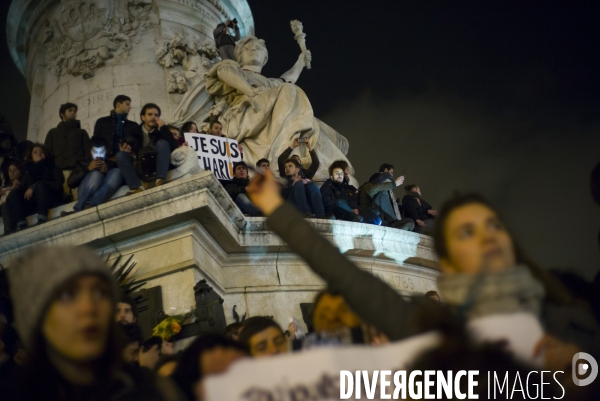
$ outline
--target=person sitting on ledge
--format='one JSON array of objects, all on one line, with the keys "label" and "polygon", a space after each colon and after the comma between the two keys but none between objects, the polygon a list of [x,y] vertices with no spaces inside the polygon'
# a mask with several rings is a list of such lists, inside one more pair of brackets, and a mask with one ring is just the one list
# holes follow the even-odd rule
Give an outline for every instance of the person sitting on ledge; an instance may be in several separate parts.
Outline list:
[{"label": "person sitting on ledge", "polygon": [[414,232],[422,234],[429,234],[433,228],[437,214],[437,211],[432,208],[426,201],[422,199],[420,188],[416,185],[413,184],[405,186],[407,194],[403,197],[402,202],[403,209],[406,217],[413,219],[415,222]]},{"label": "person sitting on ledge", "polygon": [[21,230],[27,227],[26,216],[37,211],[37,224],[45,223],[48,219],[48,213],[50,208],[60,205],[63,200],[63,188],[64,178],[61,168],[55,165],[52,155],[42,144],[35,144],[26,158],[27,164],[25,173],[18,188],[12,190],[6,200],[2,214],[6,235],[16,230]]},{"label": "person sitting on ledge", "polygon": [[296,159],[292,158],[285,161],[284,166],[285,175],[288,181],[287,187],[282,188],[282,196],[295,206],[305,217],[315,217],[325,219],[326,217],[320,190],[313,181],[305,185],[304,181],[300,175],[301,167],[300,163]]},{"label": "person sitting on ledge", "polygon": [[382,225],[410,231],[414,228],[414,223],[412,219],[402,218],[399,208],[392,191],[404,182],[403,175],[393,180],[393,167],[387,171],[374,174],[367,183],[363,184],[360,189],[360,204],[364,212],[369,212],[375,210],[379,211],[382,221]]},{"label": "person sitting on ledge", "polygon": [[[285,177],[287,174],[284,175],[286,161],[288,160],[292,151],[302,143],[305,143],[308,148],[311,159],[311,164],[308,169],[304,169],[302,165],[300,157],[296,154],[290,157],[293,158],[297,160],[300,165],[300,177],[304,179],[310,180],[315,174],[319,168],[320,162],[316,152],[314,149],[311,150],[308,142],[300,142],[298,138],[294,138],[291,146],[286,149],[278,158],[278,165],[281,177]],[[306,138],[301,138],[305,141],[306,141]]]},{"label": "person sitting on ledge", "polygon": [[262,215],[259,209],[255,207],[246,195],[246,188],[249,184],[247,165],[243,162],[237,162],[233,164],[234,176],[232,180],[227,182],[225,189],[243,213],[250,216],[260,216]]},{"label": "person sitting on ledge", "polygon": [[265,170],[270,170],[270,163],[268,159],[264,158],[262,158],[256,162],[256,167]]},{"label": "person sitting on ledge", "polygon": [[[170,162],[171,152],[179,147],[179,146],[164,121],[160,119],[161,114],[161,110],[159,106],[153,103],[149,103],[143,106],[140,115],[142,122],[140,125],[143,135],[141,144],[143,148],[152,148],[156,150],[156,181],[155,186],[159,186],[166,183]],[[117,154],[116,159],[117,163],[124,177],[127,184],[131,190],[128,194],[135,194],[143,191],[144,188],[135,168],[135,161],[138,155],[132,147],[125,143],[125,147]]]},{"label": "person sitting on ledge", "polygon": [[359,200],[354,187],[345,182],[344,177],[343,164],[339,161],[335,161],[329,168],[330,178],[321,186],[320,190],[326,214],[329,217],[333,216],[337,219],[348,221],[361,222],[365,221],[370,223],[381,224],[378,210],[372,210],[366,220],[360,213]]},{"label": "person sitting on ledge", "polygon": [[131,98],[124,95],[118,95],[113,102],[113,109],[109,116],[103,117],[98,119],[95,124],[93,137],[102,137],[107,144],[107,158],[114,159],[117,154],[121,151],[137,153],[142,145],[143,136],[140,126],[136,123],[127,119],[127,117],[131,109]]},{"label": "person sitting on ledge", "polygon": [[3,180],[0,189],[0,205],[4,204],[10,192],[14,189],[19,188],[21,180],[25,172],[25,171],[21,163],[14,159],[13,159],[8,163],[5,171],[2,171]]},{"label": "person sitting on ledge", "polygon": [[78,199],[72,211],[65,211],[61,212],[61,216],[69,215],[76,212],[100,205],[112,197],[123,183],[123,178],[115,162],[106,159],[107,150],[105,141],[99,137],[93,137],[90,142],[91,150],[87,158],[79,162],[78,166],[70,173],[67,183],[70,188],[78,188]]}]

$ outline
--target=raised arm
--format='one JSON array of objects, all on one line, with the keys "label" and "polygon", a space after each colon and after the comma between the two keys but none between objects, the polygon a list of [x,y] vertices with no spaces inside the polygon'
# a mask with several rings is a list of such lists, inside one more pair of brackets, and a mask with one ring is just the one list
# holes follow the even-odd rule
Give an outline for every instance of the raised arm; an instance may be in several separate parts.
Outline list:
[{"label": "raised arm", "polygon": [[320,165],[320,161],[316,152],[313,148],[309,152],[311,159],[311,164],[307,170],[306,169],[307,178],[312,179],[316,173]]},{"label": "raised arm", "polygon": [[418,314],[416,304],[405,301],[401,295],[388,285],[371,274],[360,269],[344,256],[327,240],[320,235],[296,210],[293,206],[285,203],[279,194],[279,190],[272,173],[267,171],[265,176],[255,176],[247,190],[253,203],[259,207],[268,218],[267,225],[285,241],[291,249],[304,259],[312,270],[325,280],[330,290],[342,294],[351,309],[365,321],[374,325],[392,340],[402,339],[421,331],[419,325],[413,324]]},{"label": "raised arm", "polygon": [[281,177],[285,177],[285,162],[289,157],[293,149],[289,147],[279,156],[278,161],[279,172]]},{"label": "raised arm", "polygon": [[291,83],[296,83],[303,69],[306,65],[306,63],[312,61],[312,57],[310,51],[307,50],[306,52],[302,52],[299,57],[297,61],[292,68],[280,77],[285,81]]}]

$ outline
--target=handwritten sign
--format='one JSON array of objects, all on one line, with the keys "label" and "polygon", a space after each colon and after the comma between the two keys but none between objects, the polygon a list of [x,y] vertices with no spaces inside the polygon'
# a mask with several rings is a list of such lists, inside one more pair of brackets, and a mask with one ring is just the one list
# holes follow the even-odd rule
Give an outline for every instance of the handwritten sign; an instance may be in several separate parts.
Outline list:
[{"label": "handwritten sign", "polygon": [[218,179],[229,180],[233,179],[233,163],[243,161],[239,150],[237,141],[229,138],[193,133],[185,133],[184,137],[189,146],[197,153],[199,166],[203,169],[211,171]]}]

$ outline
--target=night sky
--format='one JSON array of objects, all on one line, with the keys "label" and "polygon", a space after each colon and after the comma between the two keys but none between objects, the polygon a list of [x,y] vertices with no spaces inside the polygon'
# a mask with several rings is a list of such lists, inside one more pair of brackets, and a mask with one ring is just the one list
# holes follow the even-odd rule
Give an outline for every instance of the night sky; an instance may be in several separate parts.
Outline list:
[{"label": "night sky", "polygon": [[[600,228],[599,207],[593,203],[589,189],[589,176],[596,163],[600,162],[600,28],[600,2],[445,1],[401,0],[378,1],[268,0],[248,0],[254,15],[257,36],[266,40],[270,61],[263,71],[266,76],[279,76],[293,65],[300,52],[289,26],[290,19],[302,20],[313,59],[311,70],[304,71],[297,84],[305,90],[317,116],[343,134],[350,142],[349,156],[361,184],[385,162],[394,164],[396,173],[406,170],[406,182],[421,186],[424,198],[435,207],[455,191],[476,191],[484,194],[500,207],[527,252],[543,266],[577,272],[591,279],[600,267],[598,232]],[[29,98],[24,81],[9,57],[3,28],[0,39],[1,114],[8,117],[18,136],[25,137]],[[5,22],[8,2],[2,1],[0,7]]]}]

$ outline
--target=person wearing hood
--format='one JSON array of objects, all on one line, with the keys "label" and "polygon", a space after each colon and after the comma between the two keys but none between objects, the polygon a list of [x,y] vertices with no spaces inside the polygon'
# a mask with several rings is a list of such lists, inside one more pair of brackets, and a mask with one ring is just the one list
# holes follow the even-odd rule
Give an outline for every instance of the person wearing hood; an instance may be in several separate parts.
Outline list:
[{"label": "person wearing hood", "polygon": [[246,188],[249,183],[247,165],[243,162],[237,162],[233,164],[234,176],[232,180],[226,182],[225,188],[227,192],[244,214],[251,216],[260,216],[262,215],[259,209],[255,207],[246,195]]},{"label": "person wearing hood", "polygon": [[3,400],[110,400],[143,399],[134,397],[143,394],[145,400],[177,400],[181,398],[173,383],[157,383],[150,388],[141,388],[122,370],[121,351],[113,318],[118,292],[117,286],[106,263],[93,251],[84,247],[55,246],[33,249],[24,256],[16,260],[9,270],[10,291],[15,310],[15,325],[21,339],[31,354],[22,377],[15,381],[10,391],[2,396]]},{"label": "person wearing hood", "polygon": [[51,153],[42,144],[35,144],[26,158],[27,164],[25,169],[26,171],[18,187],[10,192],[3,207],[2,214],[6,234],[10,234],[16,229],[20,230],[27,227],[26,217],[30,214],[36,212],[39,225],[48,221],[48,213],[49,209],[58,205],[63,201],[63,191],[64,177],[61,169],[55,164]]},{"label": "person wearing hood", "polygon": [[504,223],[497,210],[478,194],[457,195],[442,207],[432,234],[436,252],[440,262],[441,274],[438,278],[438,288],[443,304],[424,297],[414,297],[407,301],[401,294],[377,277],[359,268],[339,252],[332,243],[318,234],[279,194],[277,183],[270,172],[266,172],[263,180],[252,180],[248,188],[249,197],[267,217],[266,223],[290,248],[304,259],[310,268],[324,280],[329,289],[343,296],[351,309],[366,322],[374,326],[392,341],[400,340],[432,330],[441,330],[454,325],[463,326],[465,321],[501,314],[525,313],[539,320],[544,333],[532,352],[531,359],[537,354],[544,353],[544,366],[561,370],[570,365],[574,352],[578,349],[599,357],[600,329],[590,311],[577,307],[570,294],[562,284],[547,272],[528,259]]},{"label": "person wearing hood", "polygon": [[56,128],[51,129],[47,134],[44,145],[53,154],[56,165],[63,170],[70,170],[75,168],[78,162],[88,157],[90,150],[90,138],[86,130],[82,129],[80,122],[77,118],[78,105],[71,103],[65,103],[60,106],[59,110],[59,114],[61,121]]},{"label": "person wearing hood", "polygon": [[368,182],[362,185],[360,189],[360,206],[364,212],[379,211],[383,226],[388,226],[408,231],[412,231],[414,227],[414,220],[402,217],[397,203],[392,190],[404,182],[404,175],[394,179],[391,171],[384,171],[373,175]]},{"label": "person wearing hood", "polygon": [[429,234],[431,231],[435,223],[435,218],[437,215],[437,211],[421,197],[421,193],[420,188],[416,185],[412,184],[404,187],[407,193],[402,200],[402,205],[405,216],[414,220],[415,224],[414,232],[422,234]]}]

